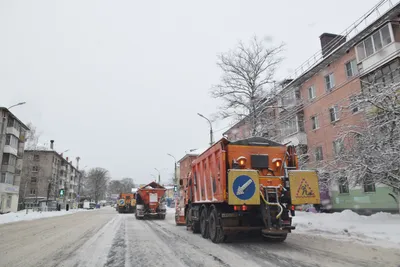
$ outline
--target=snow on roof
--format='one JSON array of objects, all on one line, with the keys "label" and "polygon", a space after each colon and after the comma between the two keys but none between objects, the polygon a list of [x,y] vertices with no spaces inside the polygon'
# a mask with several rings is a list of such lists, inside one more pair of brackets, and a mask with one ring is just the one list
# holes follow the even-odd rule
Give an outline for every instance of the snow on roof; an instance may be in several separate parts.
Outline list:
[{"label": "snow on roof", "polygon": [[131,192],[134,193],[136,193],[138,189],[139,188],[132,188]]}]

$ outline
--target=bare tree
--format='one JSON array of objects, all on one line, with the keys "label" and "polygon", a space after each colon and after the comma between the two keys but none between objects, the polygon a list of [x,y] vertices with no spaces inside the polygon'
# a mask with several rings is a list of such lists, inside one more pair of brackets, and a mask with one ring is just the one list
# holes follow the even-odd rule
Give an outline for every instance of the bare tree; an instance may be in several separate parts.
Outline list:
[{"label": "bare tree", "polygon": [[107,192],[110,194],[129,193],[130,193],[135,186],[134,180],[131,178],[124,178],[120,180],[111,180],[108,186],[108,188]]},{"label": "bare tree", "polygon": [[246,119],[250,129],[250,136],[258,136],[262,134],[266,125],[267,113],[268,108],[264,103],[274,97],[274,79],[275,71],[282,59],[280,55],[282,51],[283,45],[275,46],[267,46],[266,40],[258,40],[255,36],[247,46],[240,41],[238,45],[234,50],[219,55],[217,64],[221,69],[223,73],[219,84],[213,87],[212,92],[212,96],[223,100],[224,105],[220,107],[220,117],[225,118],[232,117],[239,120]]},{"label": "bare tree", "polygon": [[349,108],[359,107],[363,107],[366,113],[365,120],[358,126],[347,126],[342,129],[338,136],[339,145],[334,159],[330,162],[325,162],[324,169],[331,174],[334,180],[338,183],[343,183],[344,178],[350,186],[359,185],[367,186],[377,184],[383,184],[392,188],[397,197],[397,201],[400,209],[400,116],[400,84],[392,84],[388,85],[374,84],[362,90],[360,94],[354,97],[353,103]]},{"label": "bare tree", "polygon": [[107,189],[107,185],[109,181],[108,171],[102,168],[97,167],[90,170],[88,173],[86,181],[86,185],[88,192],[93,199],[94,199],[97,204],[100,199],[105,197],[105,194]]}]

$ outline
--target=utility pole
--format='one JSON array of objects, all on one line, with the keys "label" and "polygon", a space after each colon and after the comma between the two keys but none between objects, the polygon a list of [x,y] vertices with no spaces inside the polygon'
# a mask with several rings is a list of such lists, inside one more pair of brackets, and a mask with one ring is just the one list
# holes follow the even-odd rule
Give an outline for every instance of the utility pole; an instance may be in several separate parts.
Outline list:
[{"label": "utility pole", "polygon": [[176,186],[177,182],[177,163],[176,159],[173,155],[168,153],[167,155],[171,156],[174,160],[174,183]]},{"label": "utility pole", "polygon": [[210,146],[212,146],[214,142],[213,139],[213,133],[212,124],[210,120],[206,117],[203,115],[199,113],[197,113],[198,115],[199,116],[207,120],[209,124],[210,128]]}]

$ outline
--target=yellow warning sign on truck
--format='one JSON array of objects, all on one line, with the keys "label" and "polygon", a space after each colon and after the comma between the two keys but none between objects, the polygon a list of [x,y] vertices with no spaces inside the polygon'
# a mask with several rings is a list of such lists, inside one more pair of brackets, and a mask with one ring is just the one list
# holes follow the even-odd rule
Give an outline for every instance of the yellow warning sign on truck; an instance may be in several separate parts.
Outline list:
[{"label": "yellow warning sign on truck", "polygon": [[289,177],[291,197],[292,203],[293,205],[312,204],[320,204],[320,196],[318,178],[316,171],[306,170],[294,170],[289,172]]}]

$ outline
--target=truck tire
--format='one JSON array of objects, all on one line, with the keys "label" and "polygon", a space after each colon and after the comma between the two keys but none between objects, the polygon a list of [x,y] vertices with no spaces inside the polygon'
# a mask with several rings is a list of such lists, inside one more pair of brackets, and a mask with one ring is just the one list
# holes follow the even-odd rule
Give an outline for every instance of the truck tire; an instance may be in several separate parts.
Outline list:
[{"label": "truck tire", "polygon": [[165,214],[161,214],[160,216],[159,214],[159,218],[162,220],[164,220],[166,216]]},{"label": "truck tire", "polygon": [[210,238],[213,243],[219,243],[224,242],[225,238],[225,236],[219,220],[218,212],[215,206],[211,209],[211,211],[209,217],[209,234]]},{"label": "truck tire", "polygon": [[[193,220],[191,220],[191,229],[194,235],[195,234],[200,233],[200,223],[198,220],[197,222]],[[191,212],[191,210],[189,210],[189,215]]]},{"label": "truck tire", "polygon": [[209,231],[208,222],[207,217],[208,219],[207,209],[208,208],[204,207],[201,212],[200,217],[200,232],[202,237],[206,239],[210,238],[209,237]]}]

